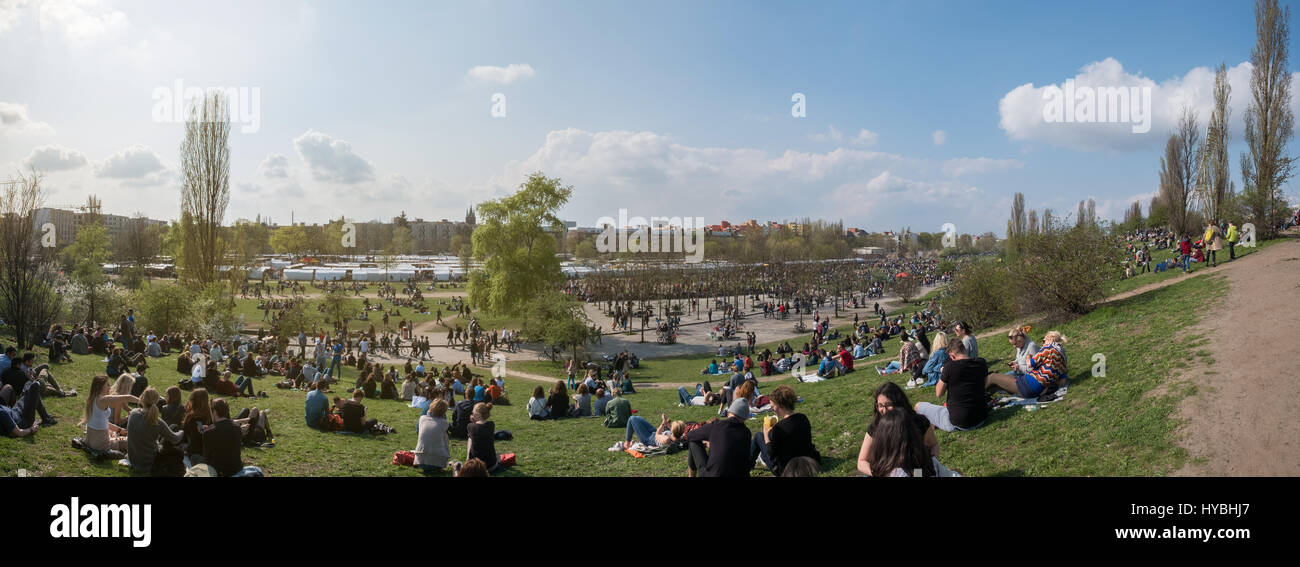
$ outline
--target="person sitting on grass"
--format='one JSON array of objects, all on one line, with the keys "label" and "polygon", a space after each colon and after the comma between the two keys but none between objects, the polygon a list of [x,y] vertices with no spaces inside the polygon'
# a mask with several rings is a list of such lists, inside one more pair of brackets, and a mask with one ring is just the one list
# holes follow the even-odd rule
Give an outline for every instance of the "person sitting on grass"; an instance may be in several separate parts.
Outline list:
[{"label": "person sitting on grass", "polygon": [[182,421],[182,430],[185,436],[185,447],[186,453],[195,464],[203,462],[203,440],[201,426],[210,425],[213,421],[211,411],[209,394],[205,388],[198,388],[191,391],[186,408],[186,414]]},{"label": "person sitting on grass", "polygon": [[[873,397],[874,401],[873,416],[863,440],[857,460],[857,468],[860,473],[871,477],[873,468],[867,458],[873,443],[873,437],[878,434],[879,425],[884,415],[891,413],[900,414],[909,425],[916,430],[931,453],[938,455],[938,442],[931,421],[914,410],[902,388],[892,382],[885,382],[876,389]],[[956,345],[960,341],[953,341],[950,346]]]},{"label": "person sitting on grass", "polygon": [[324,393],[328,383],[322,380],[311,384],[311,391],[308,392],[305,403],[305,421],[308,426],[314,428],[325,428],[322,423],[325,419],[330,407],[330,400]]},{"label": "person sitting on grass", "polygon": [[911,339],[903,338],[901,342],[900,352],[898,360],[892,361],[883,369],[877,367],[877,372],[882,375],[888,375],[911,370],[916,365],[922,364],[922,360],[920,354],[920,346],[916,339]]},{"label": "person sitting on grass", "polygon": [[1057,331],[1049,331],[1044,337],[1042,349],[1028,359],[1029,364],[1022,374],[1012,376],[1001,374],[987,374],[986,382],[988,387],[996,387],[1023,398],[1036,398],[1049,388],[1054,389],[1068,384],[1068,377],[1066,373],[1067,363],[1063,347],[1066,339]]},{"label": "person sitting on grass", "polygon": [[444,399],[436,399],[430,406],[427,412],[419,418],[417,444],[415,451],[414,464],[422,469],[426,473],[434,473],[439,472],[446,467],[450,458],[449,437],[449,424],[445,416],[448,406]]},{"label": "person sitting on grass", "polygon": [[227,477],[235,475],[243,468],[241,452],[243,435],[238,424],[230,418],[229,408],[225,399],[217,398],[211,402],[214,424],[202,426],[203,450],[203,461],[213,468],[220,476]]},{"label": "person sitting on grass", "polygon": [[700,373],[708,375],[714,375],[719,373],[719,366],[716,360],[711,360],[710,364]]},{"label": "person sitting on grass", "polygon": [[946,333],[941,331],[936,334],[932,344],[932,351],[930,357],[921,370],[921,377],[908,380],[908,387],[927,387],[935,384],[939,381],[941,368],[949,361],[947,350],[948,341]]},{"label": "person sitting on grass", "polygon": [[361,390],[354,390],[351,400],[336,400],[343,423],[343,430],[354,433],[370,433],[374,435],[389,433],[395,433],[395,431],[382,424],[375,418],[366,419],[366,407],[360,402],[366,397]]},{"label": "person sitting on grass", "polygon": [[[130,396],[135,399],[130,401],[130,403],[137,403],[138,399],[131,394],[134,384],[134,376],[123,372],[112,385],[110,389],[111,394],[117,396]],[[124,397],[118,399],[121,400],[111,404],[110,413],[110,422],[120,427],[126,427],[128,414],[131,409]]]},{"label": "person sitting on grass", "polygon": [[569,417],[570,402],[564,381],[558,379],[551,391],[547,403],[550,419],[559,419]]},{"label": "person sitting on grass", "polygon": [[613,398],[604,388],[598,388],[595,392],[593,399],[593,405],[592,414],[595,416],[605,416],[608,403]]},{"label": "person sitting on grass", "polygon": [[622,395],[621,389],[615,388],[613,393],[613,397],[606,406],[606,418],[603,425],[608,428],[614,428],[625,427],[631,416],[632,412],[630,403]]},{"label": "person sitting on grass", "polygon": [[748,475],[754,464],[749,451],[752,436],[745,422],[750,413],[748,403],[743,399],[737,399],[728,407],[728,418],[707,423],[692,431],[687,432],[683,438],[687,445],[689,452],[687,460],[688,477],[743,477]]},{"label": "person sitting on grass", "polygon": [[1038,344],[1027,337],[1028,326],[1019,326],[1008,332],[1008,341],[1015,347],[1016,353],[1015,359],[1008,363],[1010,370],[1002,374],[1015,378],[1023,375],[1030,369],[1032,357],[1040,350]]},{"label": "person sitting on grass", "polygon": [[546,420],[549,416],[549,411],[547,407],[547,399],[543,387],[538,385],[533,389],[533,394],[526,407],[527,414],[531,420]]},{"label": "person sitting on grass", "polygon": [[989,375],[985,359],[969,359],[962,341],[950,341],[946,349],[950,359],[942,368],[935,392],[937,397],[947,396],[947,403],[941,406],[922,401],[915,405],[915,411],[924,416],[936,427],[948,431],[975,429],[983,425],[989,410],[987,402],[986,385],[992,382],[994,376],[1004,379],[1010,378],[1000,374]]},{"label": "person sitting on grass", "polygon": [[486,399],[495,405],[510,405],[503,386],[503,381],[500,379],[492,380],[486,390]]},{"label": "person sitting on grass", "polygon": [[498,472],[501,468],[499,458],[495,449],[495,423],[489,420],[492,404],[487,402],[481,402],[475,405],[468,428],[467,461],[471,459],[479,459],[485,464],[488,474]]},{"label": "person sitting on grass", "polygon": [[124,451],[127,443],[126,430],[113,423],[111,417],[115,406],[125,407],[129,403],[137,403],[138,399],[128,394],[117,394],[111,393],[108,376],[100,374],[93,378],[82,418],[78,425],[86,427],[85,444],[95,451],[106,451],[111,450]]},{"label": "person sitting on grass", "polygon": [[[159,440],[178,444],[183,438],[183,434],[180,430],[173,431],[163,419],[159,407],[160,396],[154,388],[148,387],[141,394],[139,407],[130,412],[127,427],[127,452],[128,460],[133,470],[139,473],[148,474],[152,472],[154,462],[159,450]],[[179,399],[179,388],[175,389]]]},{"label": "person sitting on grass", "polygon": [[921,476],[929,477],[954,475],[941,465],[927,448],[923,439],[917,429],[903,412],[889,411],[882,416],[876,428],[876,433],[870,446],[866,453],[865,460],[869,470],[874,471],[872,476],[896,477]]},{"label": "person sitting on grass", "polygon": [[401,396],[401,401],[412,401],[419,383],[415,375],[408,373],[402,383]]},{"label": "person sitting on grass", "polygon": [[165,393],[165,403],[160,407],[160,411],[163,421],[169,426],[175,428],[179,428],[185,415],[185,408],[182,399],[181,389],[176,386],[169,386]]},{"label": "person sitting on grass", "polygon": [[808,457],[819,463],[821,458],[812,440],[810,420],[803,414],[793,412],[798,398],[793,389],[785,385],[780,385],[769,394],[776,420],[773,424],[771,415],[764,421],[763,430],[754,434],[750,452],[751,457],[769,467],[774,475],[782,476],[783,468],[794,459],[801,457]]},{"label": "person sitting on grass", "polygon": [[473,409],[476,404],[472,399],[472,392],[468,390],[464,392],[464,399],[456,403],[453,407],[453,416],[452,423],[450,427],[450,436],[459,439],[466,439],[468,435],[468,426],[472,419],[472,415]]},{"label": "person sitting on grass", "polygon": [[591,410],[591,398],[586,382],[578,383],[578,388],[577,393],[572,397],[575,403],[571,405],[569,412],[570,417],[588,417],[592,415]]}]

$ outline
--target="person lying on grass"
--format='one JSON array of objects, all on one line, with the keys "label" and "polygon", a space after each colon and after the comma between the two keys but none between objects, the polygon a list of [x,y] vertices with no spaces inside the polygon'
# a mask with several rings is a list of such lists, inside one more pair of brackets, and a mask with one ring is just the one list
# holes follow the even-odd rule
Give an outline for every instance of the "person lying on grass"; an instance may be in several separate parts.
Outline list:
[{"label": "person lying on grass", "polygon": [[[885,382],[876,389],[873,398],[875,400],[872,418],[863,440],[857,462],[858,471],[870,477],[873,470],[868,456],[880,423],[884,415],[890,413],[897,413],[920,434],[924,444],[933,456],[938,454],[938,444],[933,427],[928,419],[914,411],[903,389],[893,382]],[[958,344],[956,340],[952,345]]]},{"label": "person lying on grass", "polygon": [[656,428],[646,419],[639,416],[631,416],[627,421],[625,437],[624,441],[615,444],[610,450],[619,451],[626,450],[632,446],[634,436],[644,445],[651,447],[667,447],[681,440],[687,431],[685,422],[681,421],[670,422],[665,414],[661,414],[661,424]]}]

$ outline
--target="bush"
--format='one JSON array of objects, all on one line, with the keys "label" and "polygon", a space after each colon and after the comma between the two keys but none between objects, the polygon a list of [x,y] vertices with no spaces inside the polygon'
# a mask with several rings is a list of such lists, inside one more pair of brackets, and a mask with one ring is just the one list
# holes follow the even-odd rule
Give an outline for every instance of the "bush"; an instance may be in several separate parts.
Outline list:
[{"label": "bush", "polygon": [[1116,247],[1099,227],[1087,225],[1070,229],[1022,236],[1021,253],[1014,268],[1017,298],[1022,313],[1043,313],[1049,315],[1077,315],[1087,313],[1099,301],[1105,298],[1106,284],[1114,275],[1123,253],[1122,249]]},{"label": "bush", "polygon": [[125,312],[126,298],[122,291],[111,284],[89,286],[74,282],[68,285],[63,295],[67,311],[66,315],[68,321],[78,325],[85,324],[104,326],[116,325],[118,316]]},{"label": "bush", "polygon": [[980,329],[1009,321],[1015,313],[1013,298],[1014,283],[1011,272],[1006,264],[998,260],[987,260],[974,262],[960,270],[948,288],[949,298],[944,301],[945,315],[951,320],[965,320],[975,329]]},{"label": "bush", "polygon": [[166,334],[173,332],[193,329],[194,323],[191,319],[194,294],[183,286],[166,283],[147,283],[136,293],[135,304],[141,320],[136,327]]}]

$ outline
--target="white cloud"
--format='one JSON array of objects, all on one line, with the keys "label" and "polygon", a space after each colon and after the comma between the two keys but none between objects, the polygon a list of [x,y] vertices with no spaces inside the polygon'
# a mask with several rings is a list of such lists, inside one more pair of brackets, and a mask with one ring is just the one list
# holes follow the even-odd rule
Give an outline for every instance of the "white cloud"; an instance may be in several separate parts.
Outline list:
[{"label": "white cloud", "polygon": [[101,0],[61,0],[52,2],[42,2],[39,6],[39,23],[42,33],[49,33],[57,29],[62,30],[65,38],[75,44],[84,44],[113,35],[125,30],[130,24],[125,13],[111,8]]},{"label": "white cloud", "polygon": [[942,146],[946,141],[947,136],[945,131],[941,130],[937,130],[932,133],[932,141],[935,146]]},{"label": "white cloud", "polygon": [[289,163],[287,157],[281,154],[270,154],[258,165],[258,172],[262,177],[283,179],[289,177],[288,171],[289,167]]},{"label": "white cloud", "polygon": [[24,9],[29,2],[28,0],[0,0],[0,35],[2,35],[14,27],[23,14]]},{"label": "white cloud", "polygon": [[536,71],[528,64],[510,64],[506,67],[494,66],[476,66],[467,71],[467,77],[478,81],[503,84],[509,84],[521,79],[532,78]]},{"label": "white cloud", "polygon": [[85,166],[87,162],[86,157],[79,151],[56,145],[36,147],[24,161],[24,166],[47,172],[72,170]]},{"label": "white cloud", "polygon": [[[1039,87],[1030,82],[1017,87],[1006,94],[999,102],[1000,126],[1014,140],[1041,142],[1077,149],[1124,151],[1146,149],[1162,145],[1174,127],[1182,108],[1186,107],[1197,113],[1200,125],[1203,130],[1212,110],[1214,70],[1207,67],[1195,67],[1180,77],[1170,78],[1158,83],[1151,78],[1125,71],[1122,64],[1112,57],[1086,65],[1075,75],[1058,83]],[[1071,80],[1077,92],[1081,86],[1090,89],[1124,87],[1149,87],[1151,95],[1149,109],[1143,109],[1149,116],[1149,131],[1135,134],[1133,117],[1126,123],[1047,122],[1044,116],[1044,107],[1049,101],[1043,97],[1051,88],[1064,89],[1067,80]],[[1252,67],[1249,61],[1227,68],[1228,80],[1231,91],[1229,103],[1231,138],[1242,140],[1243,115],[1249,102],[1249,84]],[[1292,93],[1300,87],[1300,73],[1292,73]],[[1300,113],[1300,99],[1292,97],[1292,110]]]},{"label": "white cloud", "polygon": [[632,216],[702,216],[708,222],[756,219],[793,220],[805,217],[844,221],[869,229],[897,228],[898,223],[918,224],[917,219],[943,218],[924,230],[938,230],[942,221],[991,230],[979,189],[942,174],[941,162],[875,151],[840,148],[825,152],[786,151],[776,154],[756,149],[689,146],[656,132],[607,131],[593,132],[572,128],[550,132],[542,146],[526,159],[508,163],[502,173],[481,186],[468,188],[480,199],[511,194],[530,172],[540,171],[574,186],[575,194],[561,215],[583,226],[593,226],[599,217],[616,215],[619,208],[626,208]]},{"label": "white cloud", "polygon": [[[833,142],[838,143],[846,141],[845,134],[838,129],[833,125],[830,125],[826,133],[817,133],[808,135],[809,139],[818,142]],[[878,140],[878,134],[866,129],[860,129],[856,135],[847,139],[848,143],[858,146],[873,146]]]},{"label": "white cloud", "polygon": [[[158,157],[149,147],[142,145],[134,145],[123,149],[95,166],[95,175],[99,177],[134,180],[138,183],[148,181],[158,181],[162,179],[160,175],[166,168]],[[148,186],[157,183],[147,182]]]},{"label": "white cloud", "polygon": [[54,129],[46,123],[34,121],[29,117],[26,105],[0,101],[0,130],[7,134],[54,134]]},{"label": "white cloud", "polygon": [[309,130],[294,140],[294,145],[300,158],[309,168],[314,179],[320,181],[335,182],[345,184],[354,184],[374,180],[374,167],[370,162],[354,152],[347,141],[335,139],[328,135],[314,130]]},{"label": "white cloud", "polygon": [[973,158],[952,158],[943,162],[942,167],[945,174],[955,177],[959,177],[970,174],[978,174],[1015,169],[1022,169],[1025,164],[1018,160],[981,157]]}]

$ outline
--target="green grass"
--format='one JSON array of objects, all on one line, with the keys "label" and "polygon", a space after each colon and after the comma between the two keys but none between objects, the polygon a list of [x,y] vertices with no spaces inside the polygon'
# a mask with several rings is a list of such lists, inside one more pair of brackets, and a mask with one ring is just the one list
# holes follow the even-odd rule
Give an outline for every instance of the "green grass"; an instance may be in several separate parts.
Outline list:
[{"label": "green grass", "polygon": [[[707,380],[711,382],[725,381],[730,375],[707,376],[700,373],[713,361],[724,362],[732,357],[717,357],[715,344],[713,353],[706,353],[641,359],[640,367],[631,372],[634,382],[698,383]],[[514,369],[531,374],[561,378],[566,376],[563,362],[552,362],[548,360],[510,362],[508,369]],[[886,354],[857,361],[856,364],[884,364],[897,356],[898,341],[887,341],[885,345]],[[756,344],[756,352],[760,353],[767,349],[775,350],[786,340]],[[787,341],[797,350],[801,349],[804,342],[811,339],[810,335]],[[842,338],[852,332],[852,323],[833,327],[840,332]],[[843,339],[822,344],[822,348],[829,348]],[[600,353],[600,345],[592,345],[592,350]],[[733,346],[736,341],[718,343]],[[599,362],[598,357],[592,357]]]},{"label": "green grass", "polygon": [[[1058,327],[1069,339],[1070,373],[1074,380],[1068,398],[1031,413],[1020,409],[996,410],[985,427],[973,432],[939,433],[941,462],[972,476],[1162,476],[1182,467],[1188,456],[1176,443],[1178,402],[1196,390],[1172,380],[1181,370],[1204,362],[1207,338],[1189,333],[1206,309],[1206,300],[1219,301],[1229,288],[1223,276],[1200,276],[1105,306]],[[303,393],[273,389],[272,378],[262,378],[256,388],[270,393],[270,399],[232,399],[232,411],[251,405],[271,409],[277,447],[244,450],[244,460],[275,476],[418,476],[413,469],[388,464],[393,452],[415,448],[417,411],[400,402],[369,400],[369,415],[397,428],[398,434],[374,437],[319,433],[303,423]],[[497,443],[498,452],[516,452],[519,462],[505,476],[682,476],[685,472],[684,457],[678,455],[640,459],[606,450],[624,431],[603,428],[600,419],[573,419],[554,422],[527,421],[523,406],[534,382],[514,380],[507,384],[515,405],[497,407],[492,416],[498,428],[512,430],[515,441]],[[129,471],[113,463],[95,463],[70,445],[91,376],[104,368],[98,356],[74,356],[75,362],[54,368],[60,382],[83,393],[80,397],[46,400],[60,423],[25,439],[0,439],[0,474],[11,476],[20,467],[35,475],[127,476]],[[871,392],[885,380],[859,360],[859,372],[813,385],[784,379],[803,399],[797,410],[809,416],[827,476],[855,475],[856,456],[871,412]],[[716,408],[678,408],[674,389],[647,389],[628,397],[638,414],[655,422],[660,411],[675,419],[702,421],[713,416]],[[647,368],[634,378],[695,382],[709,355],[643,361]],[[995,370],[1013,355],[1005,340],[985,339],[980,350]],[[172,357],[154,364],[153,384],[164,387],[178,379]],[[1094,352],[1106,356],[1106,377],[1090,377]],[[932,390],[911,390],[912,402],[936,401]],[[453,457],[463,459],[466,447],[463,441],[452,441]],[[765,382],[761,389],[768,392],[777,384]],[[356,375],[352,368],[344,373],[345,381]],[[759,420],[749,421],[752,430],[759,429]]]},{"label": "green grass", "polygon": [[[1182,274],[1181,269],[1177,267],[1158,273],[1154,272],[1155,265],[1164,260],[1177,256],[1173,251],[1165,250],[1153,250],[1152,271],[1144,274],[1139,274],[1132,278],[1126,279],[1116,279],[1109,284],[1106,291],[1107,297],[1133,290],[1137,288],[1176,277]],[[1240,246],[1236,247],[1236,255],[1238,259],[1268,247],[1279,242],[1287,240],[1286,238],[1275,238],[1275,239],[1259,241],[1255,247],[1248,248]],[[1227,261],[1229,254],[1225,243],[1224,250],[1220,250],[1217,254],[1220,265]],[[1192,263],[1193,274],[1206,268],[1206,264],[1200,263]]]}]

